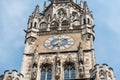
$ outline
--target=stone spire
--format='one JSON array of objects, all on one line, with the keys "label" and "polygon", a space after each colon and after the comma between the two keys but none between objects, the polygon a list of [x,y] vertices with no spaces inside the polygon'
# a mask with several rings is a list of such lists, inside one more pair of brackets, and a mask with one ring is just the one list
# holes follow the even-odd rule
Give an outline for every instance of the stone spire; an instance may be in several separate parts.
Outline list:
[{"label": "stone spire", "polygon": [[46,8],[46,1],[44,1],[43,8],[44,11]]},{"label": "stone spire", "polygon": [[83,7],[84,11],[87,12],[89,11],[89,9],[86,1],[85,0]]},{"label": "stone spire", "polygon": [[83,8],[83,2],[84,1],[80,0],[80,6],[82,10]]},{"label": "stone spire", "polygon": [[35,14],[39,14],[39,5],[36,5],[34,12]]}]

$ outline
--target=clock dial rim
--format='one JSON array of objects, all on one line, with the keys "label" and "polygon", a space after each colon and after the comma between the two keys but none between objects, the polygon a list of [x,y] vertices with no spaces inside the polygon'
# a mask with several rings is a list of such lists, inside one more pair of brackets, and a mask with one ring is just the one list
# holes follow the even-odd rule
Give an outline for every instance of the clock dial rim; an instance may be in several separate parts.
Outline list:
[{"label": "clock dial rim", "polygon": [[[62,50],[67,49],[73,46],[74,45],[74,41],[73,37],[64,35],[56,35],[51,37],[50,37],[45,40],[44,45],[47,49],[54,50]],[[56,40],[60,39],[60,41],[64,41],[65,39],[66,42],[65,43],[63,42],[59,45],[57,44],[54,46],[50,43],[56,39]],[[62,38],[63,40],[61,40]],[[63,46],[63,44],[64,44],[64,45]]]}]

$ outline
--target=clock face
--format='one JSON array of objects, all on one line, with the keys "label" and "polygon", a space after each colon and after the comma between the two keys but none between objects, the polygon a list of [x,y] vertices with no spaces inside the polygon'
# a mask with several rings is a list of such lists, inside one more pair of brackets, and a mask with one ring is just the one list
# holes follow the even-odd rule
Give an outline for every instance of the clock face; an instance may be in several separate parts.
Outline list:
[{"label": "clock face", "polygon": [[56,50],[60,50],[70,48],[74,43],[74,39],[68,36],[58,35],[56,36],[54,36],[47,39],[44,44],[46,48],[47,47],[49,49]]}]

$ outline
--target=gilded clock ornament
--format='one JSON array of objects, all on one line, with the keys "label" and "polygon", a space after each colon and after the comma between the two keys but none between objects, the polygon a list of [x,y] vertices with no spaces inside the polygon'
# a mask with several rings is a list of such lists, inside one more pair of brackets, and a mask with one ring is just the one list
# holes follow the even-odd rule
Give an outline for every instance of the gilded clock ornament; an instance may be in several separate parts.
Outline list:
[{"label": "gilded clock ornament", "polygon": [[71,37],[63,35],[56,35],[58,36],[54,36],[47,39],[44,44],[46,48],[47,47],[49,49],[56,50],[60,50],[70,48],[74,43],[74,39]]}]

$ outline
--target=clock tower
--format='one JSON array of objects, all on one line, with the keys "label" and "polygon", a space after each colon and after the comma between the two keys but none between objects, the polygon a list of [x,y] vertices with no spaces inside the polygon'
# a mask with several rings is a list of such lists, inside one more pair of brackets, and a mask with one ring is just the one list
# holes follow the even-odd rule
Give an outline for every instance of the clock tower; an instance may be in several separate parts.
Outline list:
[{"label": "clock tower", "polygon": [[[43,7],[44,11],[41,13],[39,10],[39,6],[37,5],[34,11],[30,17],[29,17],[27,30],[25,30],[26,34],[25,39],[25,48],[24,52],[22,65],[21,72],[24,76],[23,80],[71,80],[69,79],[78,80],[89,80],[94,78],[94,80],[98,80],[98,78],[96,78],[96,73],[94,73],[94,67],[96,70],[96,62],[94,54],[94,42],[95,38],[94,29],[94,21],[92,12],[89,9],[86,1],[82,1],[78,4],[77,5],[76,0],[49,0],[51,3],[47,7],[45,3]],[[114,80],[114,77],[112,76],[109,80]],[[112,72],[110,68],[110,75],[112,75]],[[95,71],[98,72],[98,69]],[[101,77],[98,77],[102,80],[104,80],[100,78]],[[107,66],[106,69],[108,69]]]}]

